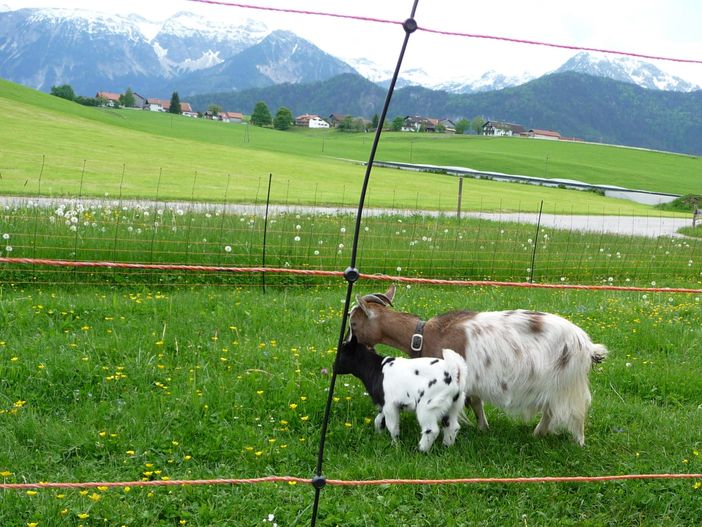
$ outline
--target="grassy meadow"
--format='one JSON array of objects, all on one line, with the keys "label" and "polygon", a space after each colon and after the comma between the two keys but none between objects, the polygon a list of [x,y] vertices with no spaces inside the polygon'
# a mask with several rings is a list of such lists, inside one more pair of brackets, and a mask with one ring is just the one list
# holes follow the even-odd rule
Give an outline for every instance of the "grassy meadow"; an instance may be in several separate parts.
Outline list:
[{"label": "grassy meadow", "polygon": [[[344,298],[344,287],[270,288],[265,295],[254,289],[210,287],[147,289],[140,286],[109,288],[5,285],[0,298],[0,321],[6,330],[0,338],[0,474],[4,482],[73,481],[115,481],[260,477],[270,475],[312,476]],[[396,298],[398,308],[426,316],[449,309],[500,309],[514,307],[549,310],[568,317],[610,348],[610,358],[591,372],[593,404],[587,423],[585,448],[578,448],[565,434],[538,440],[530,434],[536,422],[521,424],[489,406],[490,432],[479,432],[471,425],[462,429],[455,446],[447,450],[438,443],[427,456],[416,449],[420,432],[412,414],[403,416],[400,444],[392,448],[388,436],[373,432],[374,409],[360,382],[342,375],[337,381],[326,447],[324,474],[333,479],[450,478],[702,472],[700,394],[702,390],[702,319],[699,297],[585,292],[520,291],[490,288],[448,289],[403,286]],[[567,484],[331,487],[323,489],[318,525],[554,525],[696,525],[702,521],[702,480]],[[70,490],[3,491],[0,524],[7,527],[83,525],[135,526],[212,525],[309,525],[313,492],[311,486],[283,484],[260,485]],[[379,285],[358,283],[356,292],[379,290]]]},{"label": "grassy meadow", "polygon": [[[372,140],[371,134],[345,134],[332,131],[298,130],[286,132],[150,112],[85,107],[0,80],[0,109],[4,116],[0,134],[0,193],[13,195],[76,196],[118,196],[154,199],[193,199],[205,201],[251,202],[261,198],[261,181],[273,173],[272,201],[279,203],[353,205],[359,194],[364,168],[358,164],[367,160]],[[700,185],[700,159],[695,157],[596,145],[496,138],[384,133],[376,159],[472,167],[476,169],[572,179],[669,192],[697,192]],[[464,210],[537,210],[542,199],[547,212],[627,214],[651,214],[653,209],[626,201],[609,199],[592,193],[465,179],[463,201]],[[455,177],[410,173],[387,169],[374,169],[368,199],[369,206],[455,210],[458,183]]]},{"label": "grassy meadow", "polygon": [[[345,295],[343,279],[268,275],[264,292],[260,276],[224,273],[72,268],[0,263],[0,480],[7,483],[161,480],[313,475]],[[0,80],[0,195],[30,197],[0,208],[0,257],[227,266],[261,266],[264,226],[262,215],[227,212],[225,204],[265,202],[268,174],[273,173],[273,203],[356,207],[371,135],[305,131],[282,132],[146,112],[86,108]],[[402,286],[396,297],[397,308],[426,317],[453,309],[492,310],[522,308],[558,313],[575,322],[610,349],[610,357],[590,373],[593,402],[586,429],[586,447],[578,448],[566,435],[533,438],[535,422],[521,423],[488,406],[489,432],[465,426],[452,449],[437,444],[427,456],[416,451],[420,432],[412,414],[404,415],[399,445],[373,430],[374,408],[359,381],[344,376],[337,379],[325,452],[324,475],[334,479],[584,476],[639,473],[702,473],[702,294]],[[420,209],[455,211],[457,183],[453,177],[374,168],[367,206],[393,208],[396,213],[363,218],[358,265],[361,272],[418,277],[625,286],[702,288],[702,240],[694,238],[648,238],[541,229],[526,224],[417,214]],[[318,526],[544,526],[697,525],[702,523],[702,479],[569,484],[326,487],[322,492]],[[314,492],[310,485],[267,484],[262,485],[0,491],[0,523],[3,527],[184,526],[309,526]],[[517,140],[384,133],[377,159],[451,165],[682,193],[700,191],[700,158],[595,145]],[[348,265],[354,225],[353,216],[303,212],[274,215],[267,224],[267,266],[340,271]],[[536,212],[543,199],[545,213],[639,215],[677,214],[583,192],[465,179],[463,210]],[[387,284],[361,280],[355,293],[383,290]],[[56,198],[49,207],[31,201],[35,196]]]}]

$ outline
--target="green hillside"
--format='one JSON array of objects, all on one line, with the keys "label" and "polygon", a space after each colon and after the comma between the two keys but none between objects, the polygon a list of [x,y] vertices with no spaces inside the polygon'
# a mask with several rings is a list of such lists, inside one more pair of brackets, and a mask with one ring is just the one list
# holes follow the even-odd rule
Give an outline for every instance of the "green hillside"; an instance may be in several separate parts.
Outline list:
[{"label": "green hillside", "polygon": [[[237,202],[261,201],[265,195],[265,183],[270,172],[273,176],[272,200],[282,203],[355,205],[365,168],[356,163],[367,159],[372,139],[371,134],[345,134],[334,131],[299,130],[286,132],[150,112],[88,108],[0,80],[0,111],[3,117],[0,133],[0,193],[5,195],[104,196],[140,197],[154,199],[190,199]],[[382,138],[377,159],[464,166],[485,170],[572,179],[678,193],[699,191],[700,158],[584,144],[558,143],[517,139],[386,133]],[[652,209],[625,201],[606,199],[593,193],[482,181],[465,180],[463,207],[475,209],[535,210],[543,198],[546,211],[629,213],[650,213]],[[368,197],[370,206],[419,207],[452,210],[456,204],[457,181],[451,177],[375,168]]]}]

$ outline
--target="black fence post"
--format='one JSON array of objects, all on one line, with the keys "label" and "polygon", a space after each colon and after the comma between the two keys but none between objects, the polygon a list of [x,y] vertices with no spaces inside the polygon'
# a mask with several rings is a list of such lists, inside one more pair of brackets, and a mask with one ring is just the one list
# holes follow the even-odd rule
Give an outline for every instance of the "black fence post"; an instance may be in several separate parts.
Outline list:
[{"label": "black fence post", "polygon": [[[269,173],[268,185],[264,221],[263,245],[262,250],[262,268],[265,268],[266,264],[267,234],[269,213],[270,197],[271,185],[272,179],[272,173]],[[261,274],[261,279],[262,289],[265,294],[266,291],[266,273],[264,269]]]},{"label": "black fence post", "polygon": [[535,262],[537,246],[543,207],[543,199],[540,204],[537,222],[536,226],[535,237],[533,243],[532,256],[531,261],[531,265],[529,271],[529,277],[528,282],[533,284],[533,279],[535,268]]}]

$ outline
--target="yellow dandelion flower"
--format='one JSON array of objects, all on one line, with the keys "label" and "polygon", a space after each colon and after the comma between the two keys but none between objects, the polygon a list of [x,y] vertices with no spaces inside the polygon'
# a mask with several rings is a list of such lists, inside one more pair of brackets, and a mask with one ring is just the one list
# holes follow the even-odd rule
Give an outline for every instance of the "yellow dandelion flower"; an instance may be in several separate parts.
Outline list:
[{"label": "yellow dandelion flower", "polygon": [[693,488],[696,489],[700,489],[698,488],[702,487],[702,482],[697,481],[697,482],[694,483]]},{"label": "yellow dandelion flower", "polygon": [[344,426],[349,428],[352,427],[352,423],[348,422],[346,422],[345,421]]},{"label": "yellow dandelion flower", "polygon": [[292,486],[297,484],[297,481],[289,481],[288,484]]},{"label": "yellow dandelion flower", "polygon": [[289,407],[293,410],[295,410],[296,409],[298,405],[296,403],[293,403],[289,404]]},{"label": "yellow dandelion flower", "polygon": [[79,493],[81,496],[86,496],[88,493],[88,491],[87,490],[83,490],[79,491]]},{"label": "yellow dandelion flower", "polygon": [[35,496],[39,493],[38,492],[33,490],[29,490],[25,493],[29,496]]},{"label": "yellow dandelion flower", "polygon": [[28,522],[27,525],[27,527],[36,527],[40,524],[37,522]]},{"label": "yellow dandelion flower", "polygon": [[257,451],[256,450],[255,455],[258,457],[262,456],[263,452],[261,451]]},{"label": "yellow dandelion flower", "polygon": [[12,475],[13,475],[13,473],[7,470],[4,470],[0,472],[0,476],[4,478],[9,477]]},{"label": "yellow dandelion flower", "polygon": [[263,395],[264,391],[263,390],[260,390],[256,391],[257,395]]},{"label": "yellow dandelion flower", "polygon": [[95,493],[92,493],[89,497],[92,501],[97,502],[101,500],[102,498],[99,494]]},{"label": "yellow dandelion flower", "polygon": [[107,492],[109,488],[110,487],[104,486],[100,486],[96,487],[102,492]]},{"label": "yellow dandelion flower", "polygon": [[88,518],[91,516],[87,513],[80,513],[76,516],[80,519],[83,520]]},{"label": "yellow dandelion flower", "polygon": [[186,461],[188,461],[192,459],[192,456],[188,455],[187,455],[182,458]]},{"label": "yellow dandelion flower", "polygon": [[306,416],[302,416],[301,419],[303,421],[307,421],[309,420],[309,416],[305,415]]},{"label": "yellow dandelion flower", "polygon": [[129,493],[131,491],[131,487],[127,486],[123,488],[124,492],[125,493]]}]

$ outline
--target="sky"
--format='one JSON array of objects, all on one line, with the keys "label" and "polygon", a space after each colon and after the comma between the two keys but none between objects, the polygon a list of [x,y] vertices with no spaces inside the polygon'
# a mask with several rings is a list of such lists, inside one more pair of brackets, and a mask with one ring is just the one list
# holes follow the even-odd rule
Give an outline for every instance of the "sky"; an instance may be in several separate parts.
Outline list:
[{"label": "sky", "polygon": [[[497,0],[480,2],[467,0],[419,0],[415,18],[420,28],[513,38],[702,61],[702,1],[696,0],[590,0],[586,3],[558,0]],[[150,2],[142,0],[125,0],[106,2],[91,0],[0,0],[0,5],[15,9],[30,7],[80,8],[116,14],[136,13],[150,20],[160,21],[177,12],[187,11],[234,25],[247,18],[263,21],[270,29],[287,29],[312,42],[326,52],[343,59],[366,58],[391,72],[394,68],[404,36],[401,25],[347,20],[331,17],[278,13],[185,0]],[[475,78],[492,69],[511,76],[525,72],[541,74],[556,69],[577,51],[454,36],[439,35],[418,31],[411,36],[402,70],[421,69],[431,76],[456,79]],[[402,21],[410,15],[414,0],[238,0],[238,4],[342,14],[397,21]],[[702,86],[702,65],[649,60],[661,69]]]}]

